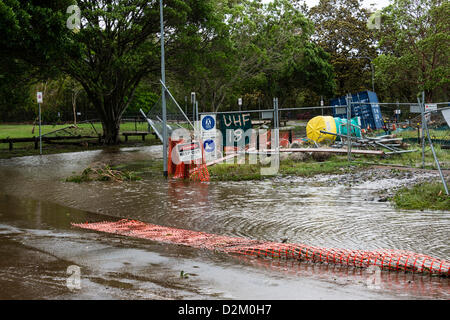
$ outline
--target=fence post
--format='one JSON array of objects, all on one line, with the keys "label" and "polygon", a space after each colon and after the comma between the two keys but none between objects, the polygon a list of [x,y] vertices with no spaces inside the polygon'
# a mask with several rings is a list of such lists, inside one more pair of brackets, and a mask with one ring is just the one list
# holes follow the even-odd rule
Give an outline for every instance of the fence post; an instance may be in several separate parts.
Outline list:
[{"label": "fence post", "polygon": [[347,141],[348,157],[348,161],[350,164],[351,160],[351,137],[350,139],[351,133],[351,128],[350,124],[351,120],[351,97],[348,93],[346,100],[347,100],[347,134],[348,136]]},{"label": "fence post", "polygon": [[42,120],[41,113],[41,103],[39,103],[39,141],[40,155],[42,155],[42,137],[41,124]]},{"label": "fence post", "polygon": [[434,159],[442,181],[446,194],[449,195],[449,193],[445,178],[443,175],[439,162],[437,158],[431,138],[429,132],[427,124],[425,119],[424,112],[425,107],[424,102],[424,92],[422,92],[422,97],[421,110],[423,117],[425,121],[424,126],[426,130],[428,139],[433,155]]},{"label": "fence post", "polygon": [[425,125],[425,120],[426,122],[424,111],[424,105],[422,104],[424,101],[420,102],[420,98],[418,98],[419,105],[421,112],[421,136],[422,156],[422,167],[424,170],[425,166],[425,129],[424,131]]}]

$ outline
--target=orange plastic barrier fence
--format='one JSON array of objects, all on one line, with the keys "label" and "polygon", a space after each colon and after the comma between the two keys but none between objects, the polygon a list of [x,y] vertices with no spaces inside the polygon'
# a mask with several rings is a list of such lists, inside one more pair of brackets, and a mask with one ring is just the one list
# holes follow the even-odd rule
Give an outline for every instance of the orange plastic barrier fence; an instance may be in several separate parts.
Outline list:
[{"label": "orange plastic barrier fence", "polygon": [[189,164],[182,162],[175,164],[172,158],[173,149],[177,147],[175,146],[185,141],[183,140],[175,140],[169,139],[168,158],[168,175],[174,179],[191,179],[189,180],[204,182],[209,181],[210,176],[205,162],[205,156],[203,146],[202,149],[202,159],[197,161],[193,161]]},{"label": "orange plastic barrier fence", "polygon": [[426,273],[446,277],[450,276],[450,262],[425,255],[403,250],[383,249],[371,251],[327,248],[317,247],[299,244],[281,243],[254,240],[236,237],[224,236],[189,230],[166,227],[133,220],[124,219],[114,222],[105,222],[72,224],[73,226],[87,229],[162,242],[220,251],[230,254],[268,258],[287,259],[364,268],[371,266],[376,266],[384,270],[419,273]]}]

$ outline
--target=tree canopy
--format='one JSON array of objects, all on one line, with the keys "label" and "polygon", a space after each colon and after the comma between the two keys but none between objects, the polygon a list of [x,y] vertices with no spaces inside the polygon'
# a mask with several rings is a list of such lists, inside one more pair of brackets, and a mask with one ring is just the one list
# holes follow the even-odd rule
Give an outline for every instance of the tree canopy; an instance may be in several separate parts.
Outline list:
[{"label": "tree canopy", "polygon": [[[393,0],[391,5],[383,9],[380,29],[368,29],[367,22],[373,11],[363,7],[361,0],[320,0],[316,6],[308,9],[301,0],[274,0],[266,4],[259,0],[164,0],[164,13],[167,80],[171,90],[179,100],[195,90],[201,111],[233,110],[237,108],[237,98],[243,98],[244,107],[271,107],[272,97],[279,97],[281,107],[317,105],[321,96],[326,99],[352,92],[371,89],[371,62],[375,68],[375,88],[381,98],[413,101],[418,91],[425,90],[428,101],[448,99],[449,77],[449,2],[441,0]],[[44,108],[44,118],[62,110],[67,114],[75,113],[77,105],[92,111],[101,119],[106,143],[115,145],[119,140],[119,122],[125,111],[136,112],[139,108],[148,109],[160,94],[160,22],[159,1],[129,0],[0,0],[0,121],[32,119],[36,116],[35,90],[45,88],[50,99]],[[80,19],[78,23],[75,8],[79,8]]]},{"label": "tree canopy", "polygon": [[382,28],[379,33],[381,54],[376,58],[377,80],[381,85],[381,89],[388,97],[400,99],[413,99],[419,91],[425,91],[427,101],[431,102],[436,98],[445,99],[448,92],[450,81],[450,67],[449,63],[450,53],[448,49],[450,45],[450,2],[440,0],[394,0],[392,4],[384,9]]}]

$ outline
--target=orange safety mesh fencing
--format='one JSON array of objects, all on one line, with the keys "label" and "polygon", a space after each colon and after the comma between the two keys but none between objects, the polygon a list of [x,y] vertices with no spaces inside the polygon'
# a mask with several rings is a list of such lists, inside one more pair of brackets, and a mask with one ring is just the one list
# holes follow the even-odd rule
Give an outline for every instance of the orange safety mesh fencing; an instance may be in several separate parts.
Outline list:
[{"label": "orange safety mesh fencing", "polygon": [[123,219],[115,222],[104,222],[73,224],[73,226],[92,230],[151,240],[167,243],[219,251],[231,254],[277,259],[296,260],[363,268],[371,266],[376,266],[384,270],[431,274],[446,277],[450,276],[450,261],[439,259],[433,257],[404,250],[382,249],[370,251],[316,247],[307,245],[287,243],[280,243],[248,239],[237,237],[224,236],[189,230],[161,226],[134,220]]},{"label": "orange safety mesh fencing", "polygon": [[209,172],[207,168],[206,163],[196,164],[190,175],[190,180],[200,182],[206,182],[210,180],[210,177]]}]

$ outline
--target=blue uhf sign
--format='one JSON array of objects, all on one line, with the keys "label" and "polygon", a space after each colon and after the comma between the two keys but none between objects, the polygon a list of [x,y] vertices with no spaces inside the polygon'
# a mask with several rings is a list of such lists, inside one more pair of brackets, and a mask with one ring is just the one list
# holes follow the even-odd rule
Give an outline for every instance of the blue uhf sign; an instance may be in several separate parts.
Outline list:
[{"label": "blue uhf sign", "polygon": [[250,144],[251,127],[252,128],[251,118],[249,113],[233,113],[231,114],[221,114],[219,117],[220,128],[223,138],[224,146],[242,146]]}]

